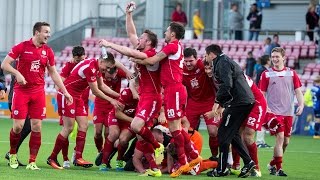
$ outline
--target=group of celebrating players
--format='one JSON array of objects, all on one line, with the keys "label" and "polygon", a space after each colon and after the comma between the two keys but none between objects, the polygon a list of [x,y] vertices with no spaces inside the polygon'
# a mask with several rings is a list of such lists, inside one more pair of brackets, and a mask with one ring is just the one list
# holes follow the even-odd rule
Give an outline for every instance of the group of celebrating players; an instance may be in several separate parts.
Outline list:
[{"label": "group of celebrating players", "polygon": [[[44,75],[46,67],[57,88],[58,112],[61,118],[62,129],[57,136],[52,152],[46,162],[55,169],[71,168],[68,157],[69,137],[77,121],[78,126],[74,153],[71,161],[75,166],[92,167],[94,163],[84,160],[83,155],[88,125],[88,101],[90,89],[95,96],[93,121],[95,130],[94,141],[99,154],[96,163],[102,172],[110,169],[110,159],[117,151],[116,170],[123,170],[125,157],[130,141],[136,137],[132,161],[135,170],[145,175],[158,177],[165,173],[170,173],[170,177],[177,177],[185,173],[197,174],[209,168],[214,169],[206,174],[217,177],[237,173],[239,177],[261,176],[256,145],[254,140],[255,132],[263,126],[276,136],[276,144],[273,158],[268,166],[271,175],[286,176],[282,168],[282,156],[291,134],[292,118],[293,90],[296,94],[299,104],[297,115],[301,114],[304,100],[300,98],[300,82],[294,70],[284,67],[285,54],[282,48],[273,48],[271,57],[274,67],[267,70],[261,76],[260,88],[248,77],[242,73],[233,73],[228,82],[223,82],[223,78],[216,79],[216,70],[213,64],[218,59],[230,61],[222,52],[219,45],[212,44],[207,47],[204,60],[198,59],[196,50],[192,48],[184,48],[180,41],[183,37],[185,31],[181,23],[171,22],[165,33],[165,46],[158,54],[155,49],[158,42],[157,35],[149,30],[145,30],[139,38],[132,18],[132,2],[126,7],[126,26],[128,36],[133,48],[118,45],[102,39],[98,42],[101,47],[112,49],[130,58],[135,64],[135,72],[131,73],[124,65],[116,61],[112,53],[106,52],[98,59],[85,59],[85,49],[79,45],[72,49],[73,59],[64,66],[60,75],[55,68],[53,51],[46,44],[50,34],[50,25],[42,21],[35,24],[32,38],[13,47],[1,65],[2,69],[11,73],[16,77],[12,106],[13,127],[10,132],[9,164],[11,168],[18,169],[17,148],[26,116],[31,118],[30,157],[27,169],[39,170],[35,162],[41,143],[41,123],[46,114],[44,84]],[[239,127],[235,129],[237,138],[242,137],[246,149],[242,148],[242,141],[235,141],[232,134],[229,142],[222,139],[230,135],[219,129],[220,125],[227,127],[231,118],[223,111],[230,106],[229,102],[233,101],[232,91],[244,91],[233,88],[235,76],[240,76],[246,79],[242,85],[251,89],[254,99],[246,120],[239,122]],[[204,161],[200,155],[202,143],[199,148],[196,140],[192,140],[194,132],[198,129],[201,115],[204,118],[209,136],[209,144],[212,157]],[[283,103],[286,109],[275,103],[279,98],[279,89],[285,89],[290,95],[289,100]],[[129,86],[120,92],[121,79],[129,78]],[[229,99],[227,103],[220,103],[216,100],[218,96]],[[64,162],[61,167],[57,157],[61,150]],[[162,156],[165,150],[165,162],[159,163],[158,158]],[[222,83],[227,83],[229,89],[220,90]],[[244,166],[240,171],[240,155],[244,160]],[[18,59],[16,69],[9,64]],[[169,137],[169,141],[165,142],[164,137]]]}]

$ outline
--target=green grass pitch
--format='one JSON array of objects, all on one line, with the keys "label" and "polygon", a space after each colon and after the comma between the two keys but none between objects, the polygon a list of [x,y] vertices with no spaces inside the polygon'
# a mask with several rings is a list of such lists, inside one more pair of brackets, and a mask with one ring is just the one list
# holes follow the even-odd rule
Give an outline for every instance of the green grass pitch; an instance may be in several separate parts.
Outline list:
[{"label": "green grass pitch", "polygon": [[[42,144],[37,159],[37,164],[41,169],[41,171],[31,171],[27,170],[23,167],[16,169],[12,169],[7,166],[7,162],[4,157],[9,148],[9,132],[12,125],[11,120],[5,119],[0,119],[0,180],[15,179],[70,179],[122,179],[131,180],[153,178],[151,177],[139,177],[137,173],[131,172],[117,172],[113,170],[106,172],[100,172],[96,166],[88,169],[72,166],[71,169],[61,170],[55,170],[46,164],[46,160],[52,151],[56,136],[61,129],[57,122],[48,122],[44,121],[42,128]],[[316,140],[306,136],[293,136],[284,157],[283,169],[288,174],[288,178],[271,176],[267,171],[266,166],[272,156],[273,149],[259,149],[259,161],[262,173],[262,177],[259,179],[318,179],[320,175],[318,169],[320,166],[320,140]],[[87,136],[87,140],[83,157],[87,160],[94,162],[97,153],[93,139],[93,125],[90,125]],[[29,153],[28,144],[29,138],[27,138],[19,150],[19,158],[23,163],[27,163]],[[208,159],[210,151],[208,145],[208,135],[206,131],[201,131],[204,139],[204,146],[201,156]],[[209,179],[204,172],[198,177],[183,175],[177,179]],[[74,140],[70,140],[69,157],[71,156],[73,148],[75,144]],[[274,138],[267,135],[267,142],[272,145],[274,145]],[[236,176],[230,176],[223,179],[232,179],[237,178]],[[159,178],[170,178],[167,174]],[[115,161],[111,161],[114,168],[115,166]],[[62,164],[62,159],[60,155],[59,160]],[[248,177],[251,179],[255,177]]]}]

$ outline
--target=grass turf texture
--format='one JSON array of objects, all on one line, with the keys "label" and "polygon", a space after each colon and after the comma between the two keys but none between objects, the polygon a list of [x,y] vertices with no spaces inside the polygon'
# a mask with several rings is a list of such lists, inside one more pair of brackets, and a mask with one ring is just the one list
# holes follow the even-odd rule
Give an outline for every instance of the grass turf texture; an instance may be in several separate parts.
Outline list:
[{"label": "grass turf texture", "polygon": [[[59,170],[55,170],[46,164],[46,160],[50,154],[53,148],[57,134],[61,129],[57,122],[48,122],[44,121],[42,128],[42,144],[37,159],[37,164],[41,171],[34,171],[26,170],[24,166],[17,169],[12,169],[7,166],[7,162],[4,158],[5,154],[9,149],[9,132],[12,125],[12,121],[7,119],[0,119],[0,178],[3,179],[75,179],[100,179],[104,178],[111,179],[123,179],[130,180],[151,178],[153,177],[139,177],[137,172],[117,172],[113,169],[107,172],[100,172],[96,166],[87,169],[71,166],[71,169]],[[277,177],[269,175],[266,166],[272,156],[273,149],[259,149],[259,162],[262,173],[262,177],[259,179],[272,179],[276,178],[283,179],[319,179],[319,174],[318,169],[320,157],[320,140],[316,140],[306,136],[293,136],[285,154],[283,166],[284,171],[288,174],[288,178],[282,177]],[[89,161],[94,162],[97,152],[93,139],[93,125],[90,125],[87,136],[87,139],[83,158]],[[19,158],[23,163],[27,163],[29,156],[29,150],[28,146],[29,138],[26,138],[19,151]],[[204,145],[202,153],[202,157],[207,158],[210,156],[210,152],[208,144],[208,135],[206,131],[201,131],[204,139]],[[179,179],[210,178],[204,172],[198,177],[186,175],[182,175]],[[75,145],[75,140],[70,140],[69,153],[69,157],[70,159]],[[274,138],[267,135],[266,139],[269,145],[274,145]],[[236,176],[229,176],[223,179],[232,179],[237,178]],[[115,168],[115,156],[112,161],[111,165]],[[61,154],[58,159],[61,164],[63,163]],[[160,178],[171,178],[167,174]]]}]

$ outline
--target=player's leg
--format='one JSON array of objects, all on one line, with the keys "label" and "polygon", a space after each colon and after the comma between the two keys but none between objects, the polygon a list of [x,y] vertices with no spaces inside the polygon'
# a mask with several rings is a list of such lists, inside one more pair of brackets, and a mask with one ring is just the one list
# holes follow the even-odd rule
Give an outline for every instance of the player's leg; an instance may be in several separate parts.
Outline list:
[{"label": "player's leg", "polygon": [[25,117],[27,116],[28,110],[28,103],[30,99],[26,94],[22,92],[17,91],[13,93],[12,106],[12,111],[11,116],[13,120],[13,127],[10,131],[9,138],[10,136],[9,164],[11,168],[18,168],[19,165],[17,157],[17,149],[21,136],[21,132],[25,122]]},{"label": "player's leg", "polygon": [[132,132],[127,128],[122,128],[120,134],[119,139],[118,150],[118,154],[116,164],[116,170],[119,171],[123,171],[124,166],[123,163],[123,157],[127,149],[128,149],[129,141],[134,138],[134,136]]},{"label": "player's leg", "polygon": [[256,165],[256,171],[254,171],[254,175],[258,177],[261,177],[261,173],[258,160],[258,153],[257,146],[254,140],[255,132],[257,132],[253,129],[248,127],[245,127],[243,133],[243,140],[248,150],[249,154],[251,158],[255,163]]},{"label": "player's leg", "polygon": [[274,153],[273,158],[268,165],[268,169],[271,175],[276,175],[276,173],[280,170],[282,170],[282,164],[283,150],[284,136],[284,132],[282,131],[283,132],[278,132],[276,135],[276,141],[274,149]]},{"label": "player's leg", "polygon": [[[101,164],[99,169],[102,171],[106,171],[108,170],[106,166],[109,162],[109,157],[112,153],[114,148],[114,144],[115,142],[119,137],[120,133],[120,129],[118,123],[114,122],[116,121],[109,120],[109,133],[105,141],[104,147],[103,149],[102,164]],[[111,123],[112,121],[113,123],[113,124]],[[110,114],[109,117],[110,119]],[[112,117],[111,119],[113,119]]]},{"label": "player's leg", "polygon": [[29,142],[29,146],[30,154],[29,163],[26,168],[27,169],[35,170],[39,170],[39,169],[35,163],[37,155],[41,145],[41,131],[42,121],[46,116],[46,108],[45,93],[43,90],[42,92],[30,95],[31,100],[29,103],[29,107],[28,109],[29,115],[31,119],[30,124],[31,122],[31,133]]},{"label": "player's leg", "polygon": [[101,152],[103,144],[103,138],[102,134],[103,130],[103,125],[104,127],[103,123],[95,123],[94,126],[94,139],[95,145],[97,149],[98,153]]},{"label": "player's leg", "polygon": [[68,135],[72,132],[75,121],[75,119],[71,117],[62,116],[63,121],[63,127],[59,134],[57,135],[54,147],[51,154],[48,158],[46,163],[56,169],[63,169],[57,160],[57,157],[61,150],[69,146]]},{"label": "player's leg", "polygon": [[220,119],[215,120],[217,119],[216,118],[206,119],[205,117],[205,121],[206,123],[207,129],[209,136],[209,145],[211,153],[211,157],[215,158],[216,156],[217,158],[219,145],[218,138],[218,127],[220,123]]},{"label": "player's leg", "polygon": [[136,115],[131,123],[131,128],[134,132],[142,137],[145,141],[150,143],[156,151],[159,149],[163,152],[163,146],[157,142],[152,133],[146,126],[146,122],[153,118],[160,110],[161,106],[161,97],[160,95],[156,96],[148,96],[142,95],[140,98],[137,109],[136,114]]},{"label": "player's leg", "polygon": [[93,115],[94,131],[94,140],[98,153],[101,152],[103,145],[103,127],[106,120],[107,122],[107,116],[108,118],[109,111],[105,111],[107,110],[104,108],[100,108],[99,105],[95,104]]},{"label": "player's leg", "polygon": [[[76,139],[75,156],[75,161],[72,163],[76,166],[81,166],[86,168],[94,166],[93,165],[93,164],[83,159],[82,155],[83,153],[86,140],[86,138],[88,126],[87,114],[83,114],[82,116],[76,116],[76,120],[78,124],[78,131]],[[77,111],[75,112],[79,112],[81,111]]]},{"label": "player's leg", "polygon": [[17,149],[17,153],[19,150],[19,148],[22,143],[26,137],[30,134],[31,130],[31,127],[30,118],[28,115],[25,119],[25,123],[22,129],[21,133],[21,137],[18,144]]},{"label": "player's leg", "polygon": [[284,119],[284,135],[285,139],[284,137],[283,149],[283,153],[284,153],[288,145],[289,145],[292,128],[293,122],[293,117],[291,116],[285,116]]}]

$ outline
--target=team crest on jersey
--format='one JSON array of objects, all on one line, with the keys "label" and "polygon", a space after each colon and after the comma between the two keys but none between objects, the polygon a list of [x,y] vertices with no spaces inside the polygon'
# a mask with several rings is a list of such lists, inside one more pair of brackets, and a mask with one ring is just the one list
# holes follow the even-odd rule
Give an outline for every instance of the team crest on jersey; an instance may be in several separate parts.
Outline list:
[{"label": "team crest on jersey", "polygon": [[112,121],[113,122],[117,122],[117,119],[113,118]]},{"label": "team crest on jersey", "polygon": [[199,86],[199,83],[197,79],[195,78],[194,78],[190,80],[191,86],[193,89],[196,88],[200,87]]},{"label": "team crest on jersey", "polygon": [[93,67],[92,72],[95,73],[96,71],[95,67],[94,69]]},{"label": "team crest on jersey", "polygon": [[14,115],[18,115],[19,113],[19,111],[18,110],[14,110],[13,113]]},{"label": "team crest on jersey", "polygon": [[75,114],[75,110],[73,109],[71,109],[70,112],[71,114]]},{"label": "team crest on jersey", "polygon": [[46,56],[47,54],[45,50],[42,50],[42,55]]},{"label": "team crest on jersey", "polygon": [[94,116],[93,119],[93,121],[96,121],[97,120],[97,116]]}]

